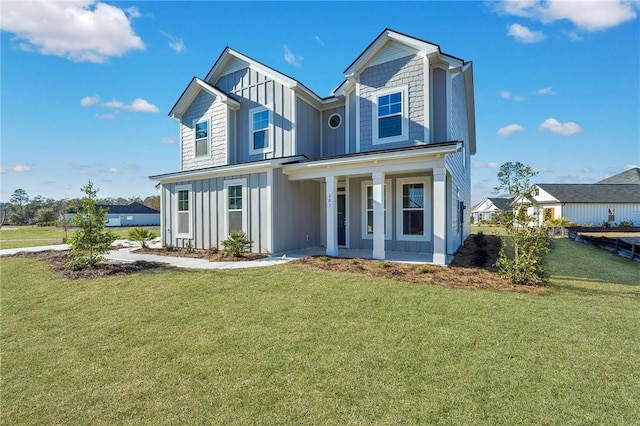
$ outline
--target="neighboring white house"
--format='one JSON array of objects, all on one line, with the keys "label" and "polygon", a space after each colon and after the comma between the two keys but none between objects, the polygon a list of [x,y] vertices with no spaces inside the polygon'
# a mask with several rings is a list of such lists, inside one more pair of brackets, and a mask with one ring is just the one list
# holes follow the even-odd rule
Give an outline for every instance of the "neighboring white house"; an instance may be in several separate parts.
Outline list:
[{"label": "neighboring white house", "polygon": [[485,221],[498,220],[501,214],[510,210],[511,210],[511,203],[514,199],[514,196],[502,196],[485,198],[482,202],[476,205],[471,211],[472,217],[472,222],[476,224]]},{"label": "neighboring white house", "polygon": [[[107,223],[107,227],[136,226],[160,226],[160,212],[154,209],[137,202],[132,202],[125,205],[96,205],[96,207],[101,208],[106,211]],[[73,209],[64,214],[66,219],[72,219],[76,214]]]},{"label": "neighboring white house", "polygon": [[219,246],[232,230],[243,230],[253,242],[253,251],[276,254],[324,245],[327,255],[338,256],[339,248],[368,250],[373,258],[384,259],[389,251],[421,253],[425,262],[445,264],[469,233],[470,177],[470,156],[476,153],[475,116],[472,63],[442,52],[438,45],[387,28],[344,70],[342,83],[327,97],[320,97],[298,81],[232,49],[226,47],[204,79],[193,77],[168,115],[180,124],[181,170],[149,177],[160,183],[163,244],[182,247],[189,243],[198,249]]},{"label": "neighboring white house", "polygon": [[619,174],[592,184],[536,184],[534,198],[537,204],[536,208],[530,208],[528,213],[536,215],[539,225],[548,219],[563,217],[574,223],[586,226],[590,225],[597,226],[605,222],[611,225],[625,221],[640,226],[640,168],[633,168]]}]

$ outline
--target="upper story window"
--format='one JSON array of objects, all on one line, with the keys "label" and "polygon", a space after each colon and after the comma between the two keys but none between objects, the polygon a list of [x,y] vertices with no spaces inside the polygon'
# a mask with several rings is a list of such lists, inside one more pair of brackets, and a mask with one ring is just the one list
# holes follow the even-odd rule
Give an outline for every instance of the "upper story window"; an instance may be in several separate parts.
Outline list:
[{"label": "upper story window", "polygon": [[387,89],[382,90],[375,93],[373,100],[375,104],[373,110],[374,144],[386,143],[403,141],[408,139],[408,136],[407,85],[399,88]]},{"label": "upper story window", "polygon": [[265,152],[269,152],[272,150],[270,138],[270,110],[264,107],[258,107],[250,110],[251,129],[250,134],[250,154],[256,154]]},{"label": "upper story window", "polygon": [[209,121],[206,119],[194,122],[195,146],[195,157],[205,156],[209,155]]}]

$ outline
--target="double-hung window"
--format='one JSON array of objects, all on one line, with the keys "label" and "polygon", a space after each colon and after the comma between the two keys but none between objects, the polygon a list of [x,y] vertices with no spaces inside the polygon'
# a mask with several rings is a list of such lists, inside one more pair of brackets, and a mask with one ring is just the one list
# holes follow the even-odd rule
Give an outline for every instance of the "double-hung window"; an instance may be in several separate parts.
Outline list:
[{"label": "double-hung window", "polygon": [[402,178],[397,180],[397,201],[398,219],[397,232],[399,240],[408,240],[429,241],[431,233],[429,199],[430,194],[429,187],[429,179],[425,177],[418,177],[416,178]]},{"label": "double-hung window", "polygon": [[175,187],[176,193],[176,217],[175,221],[176,237],[181,238],[192,238],[192,227],[191,204],[192,203],[191,196],[191,185],[179,185]]},{"label": "double-hung window", "polygon": [[205,156],[209,155],[209,123],[208,119],[198,121],[194,122],[194,134],[195,156],[198,157]]},{"label": "double-hung window", "polygon": [[374,102],[373,115],[373,120],[374,136],[373,143],[377,144],[403,141],[408,139],[407,86],[402,87],[382,90],[374,93],[373,98]]},{"label": "double-hung window", "polygon": [[614,222],[615,220],[615,207],[608,207],[608,211],[607,220],[609,222]]},{"label": "double-hung window", "polygon": [[264,107],[258,107],[250,110],[251,129],[250,134],[250,154],[256,154],[271,151],[270,130],[270,110]]},{"label": "double-hung window", "polygon": [[[373,236],[374,225],[373,212],[373,185],[372,181],[362,181],[362,195],[363,215],[362,221],[363,225],[362,230],[362,238],[367,239],[371,239]],[[391,239],[391,212],[388,210],[391,205],[391,180],[386,179],[383,188],[384,227],[385,239]]]},{"label": "double-hung window", "polygon": [[226,203],[226,234],[235,231],[240,231],[247,232],[247,210],[245,205],[246,203],[246,179],[235,179],[231,180],[227,180],[224,184]]}]

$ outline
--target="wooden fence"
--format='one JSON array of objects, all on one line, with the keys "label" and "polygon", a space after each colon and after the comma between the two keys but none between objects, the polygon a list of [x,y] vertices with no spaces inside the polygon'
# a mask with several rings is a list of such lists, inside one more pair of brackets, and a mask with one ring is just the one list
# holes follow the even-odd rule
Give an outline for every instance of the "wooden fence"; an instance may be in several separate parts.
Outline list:
[{"label": "wooden fence", "polygon": [[629,259],[640,261],[640,238],[630,238],[610,237],[585,235],[570,229],[568,236],[578,242],[583,242],[608,251]]}]

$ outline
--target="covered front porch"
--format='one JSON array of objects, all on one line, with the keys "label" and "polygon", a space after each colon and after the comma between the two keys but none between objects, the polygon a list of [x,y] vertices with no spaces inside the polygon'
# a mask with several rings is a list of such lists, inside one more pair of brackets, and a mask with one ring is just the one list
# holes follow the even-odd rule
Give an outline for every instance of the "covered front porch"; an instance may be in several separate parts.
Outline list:
[{"label": "covered front porch", "polygon": [[312,254],[324,254],[334,257],[352,257],[446,265],[452,260],[447,251],[451,222],[449,207],[451,203],[450,184],[451,178],[446,169],[446,154],[457,152],[457,142],[392,150],[355,154],[311,161],[302,161],[283,165],[283,172],[290,181],[303,180],[313,180],[320,182],[322,247],[304,250]]}]

